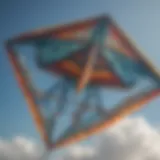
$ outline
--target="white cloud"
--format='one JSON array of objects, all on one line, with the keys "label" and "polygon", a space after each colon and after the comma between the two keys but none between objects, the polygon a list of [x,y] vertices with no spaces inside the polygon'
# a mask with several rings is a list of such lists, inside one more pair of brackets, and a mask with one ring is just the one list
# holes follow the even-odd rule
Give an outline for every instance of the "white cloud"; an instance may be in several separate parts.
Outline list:
[{"label": "white cloud", "polygon": [[0,160],[31,160],[39,160],[42,152],[42,148],[38,147],[38,145],[32,140],[25,138],[18,136],[20,137],[16,137],[10,141],[0,139]]},{"label": "white cloud", "polygon": [[[160,135],[158,130],[151,126],[142,118],[129,118],[125,119],[118,124],[106,131],[100,135],[95,137],[92,145],[75,145],[68,147],[67,152],[64,156],[58,157],[57,160],[107,160],[105,159],[114,160],[160,160]],[[40,157],[43,153],[41,148],[34,141],[21,137],[17,137],[10,141],[0,140],[0,160],[37,160],[41,160]]]},{"label": "white cloud", "polygon": [[[107,160],[105,159],[112,160],[160,160],[160,136],[159,131],[154,128],[153,128],[142,118],[132,118],[128,119],[125,119],[115,126],[106,131],[102,134],[98,136],[96,136],[94,145],[88,146],[87,149],[77,145],[70,147],[69,154],[64,156],[62,159],[65,160],[71,160],[69,159],[76,160]],[[77,153],[78,152],[77,156],[75,153]]]}]

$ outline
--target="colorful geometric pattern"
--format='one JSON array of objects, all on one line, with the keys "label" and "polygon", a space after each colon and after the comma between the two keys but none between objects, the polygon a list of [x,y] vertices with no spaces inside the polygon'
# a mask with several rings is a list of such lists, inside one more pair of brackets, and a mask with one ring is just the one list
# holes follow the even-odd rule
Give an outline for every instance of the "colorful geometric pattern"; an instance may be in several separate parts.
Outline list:
[{"label": "colorful geometric pattern", "polygon": [[[28,104],[37,127],[48,148],[60,147],[83,139],[103,129],[112,125],[123,117],[140,108],[141,106],[160,94],[159,85],[160,79],[158,74],[154,67],[142,56],[140,52],[132,43],[123,32],[115,23],[111,18],[104,16],[99,17],[76,23],[53,28],[54,29],[41,30],[31,33],[22,35],[8,41],[6,46],[10,60],[12,64],[18,80]],[[58,81],[57,85],[50,87],[45,93],[37,92],[29,77],[27,70],[24,65],[20,63],[19,56],[22,53],[17,53],[16,48],[22,45],[32,46],[36,50],[34,62],[38,68],[46,73],[49,72],[65,78]],[[115,108],[108,111],[101,103],[102,102],[100,94],[99,94],[101,87],[122,88],[132,88],[141,78],[151,79],[154,83],[153,87],[147,91],[131,97],[116,106]],[[77,89],[77,91],[84,89],[83,97],[80,103],[76,103],[75,105],[67,105],[69,92]],[[61,127],[63,129],[56,134],[55,136],[56,126],[59,126],[57,121],[66,117],[70,118],[71,122],[68,127],[64,129],[63,125],[68,121],[64,120]],[[72,115],[68,116],[68,111],[74,110]],[[72,102],[77,98],[72,98]],[[94,105],[91,103],[94,99]],[[47,104],[53,102],[50,106]]]}]

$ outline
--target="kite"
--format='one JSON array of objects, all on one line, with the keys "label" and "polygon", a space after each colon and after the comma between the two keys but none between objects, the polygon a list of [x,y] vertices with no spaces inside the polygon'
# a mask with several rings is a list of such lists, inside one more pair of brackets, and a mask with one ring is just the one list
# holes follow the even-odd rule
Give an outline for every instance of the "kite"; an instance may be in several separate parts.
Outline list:
[{"label": "kite", "polygon": [[[68,24],[57,26],[51,28],[38,30],[20,35],[20,36],[10,39],[6,43],[6,47],[9,59],[13,67],[16,77],[26,99],[32,116],[39,132],[48,149],[50,150],[81,141],[92,135],[110,127],[115,123],[119,121],[124,117],[139,109],[154,98],[160,95],[160,77],[157,71],[147,59],[143,55],[128,37],[110,16],[104,15],[87,19]],[[107,95],[102,95],[102,90],[116,90],[128,93],[142,79],[149,79],[151,87],[132,95],[127,95],[123,101],[118,103],[112,108],[107,107],[102,103],[105,98],[107,99]]]}]

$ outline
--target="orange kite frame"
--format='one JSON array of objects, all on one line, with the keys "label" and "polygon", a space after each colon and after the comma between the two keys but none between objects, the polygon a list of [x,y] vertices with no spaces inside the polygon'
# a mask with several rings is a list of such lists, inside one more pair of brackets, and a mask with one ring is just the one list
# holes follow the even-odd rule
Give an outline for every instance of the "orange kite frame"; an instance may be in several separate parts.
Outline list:
[{"label": "orange kite frame", "polygon": [[127,99],[127,101],[120,104],[117,107],[111,114],[109,119],[105,120],[104,122],[94,126],[86,131],[78,133],[73,136],[69,138],[55,143],[50,141],[44,126],[44,121],[41,115],[37,105],[32,95],[31,89],[29,88],[28,87],[28,83],[26,78],[22,73],[21,65],[14,54],[14,51],[12,47],[11,42],[16,43],[25,40],[33,39],[32,38],[49,34],[56,34],[60,33],[60,32],[65,34],[69,31],[73,31],[82,30],[87,28],[95,24],[99,19],[104,18],[110,21],[121,38],[129,48],[133,50],[145,64],[148,69],[152,72],[153,76],[157,78],[158,79],[160,79],[160,76],[157,70],[152,65],[149,61],[150,60],[146,59],[133,42],[118,26],[115,21],[108,16],[103,15],[101,16],[100,16],[84,20],[73,23],[45,29],[36,30],[36,31],[24,34],[21,35],[15,38],[11,39],[6,42],[6,48],[8,53],[9,59],[13,67],[17,80],[24,95],[27,101],[30,111],[35,122],[38,130],[40,133],[42,138],[45,142],[46,146],[50,149],[61,147],[69,144],[77,142],[86,138],[90,135],[94,134],[99,132],[105,128],[108,128],[121,119],[125,116],[126,116],[139,109],[143,107],[142,106],[150,101],[154,98],[160,95],[160,89],[158,88],[153,89],[148,91],[149,92],[141,93],[139,94],[134,97]]}]

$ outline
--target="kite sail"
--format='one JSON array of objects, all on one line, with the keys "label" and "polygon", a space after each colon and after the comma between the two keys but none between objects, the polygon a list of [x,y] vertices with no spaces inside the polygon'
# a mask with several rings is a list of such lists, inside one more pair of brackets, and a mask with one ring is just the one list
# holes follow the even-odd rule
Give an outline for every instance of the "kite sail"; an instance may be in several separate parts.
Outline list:
[{"label": "kite sail", "polygon": [[[140,52],[126,35],[109,16],[101,16],[73,23],[20,35],[7,41],[6,47],[10,61],[11,62],[18,81],[26,99],[30,110],[38,130],[49,149],[61,147],[84,139],[91,135],[111,126],[122,118],[139,109],[145,104],[160,94],[160,77],[155,68],[151,64]],[[108,94],[101,94],[105,89],[110,93],[117,90],[119,94],[126,93],[124,100],[111,107],[105,105],[103,101],[108,98]],[[151,87],[131,95],[129,91],[135,88],[142,79],[149,80]],[[113,101],[115,101],[115,97],[112,97]]]}]

